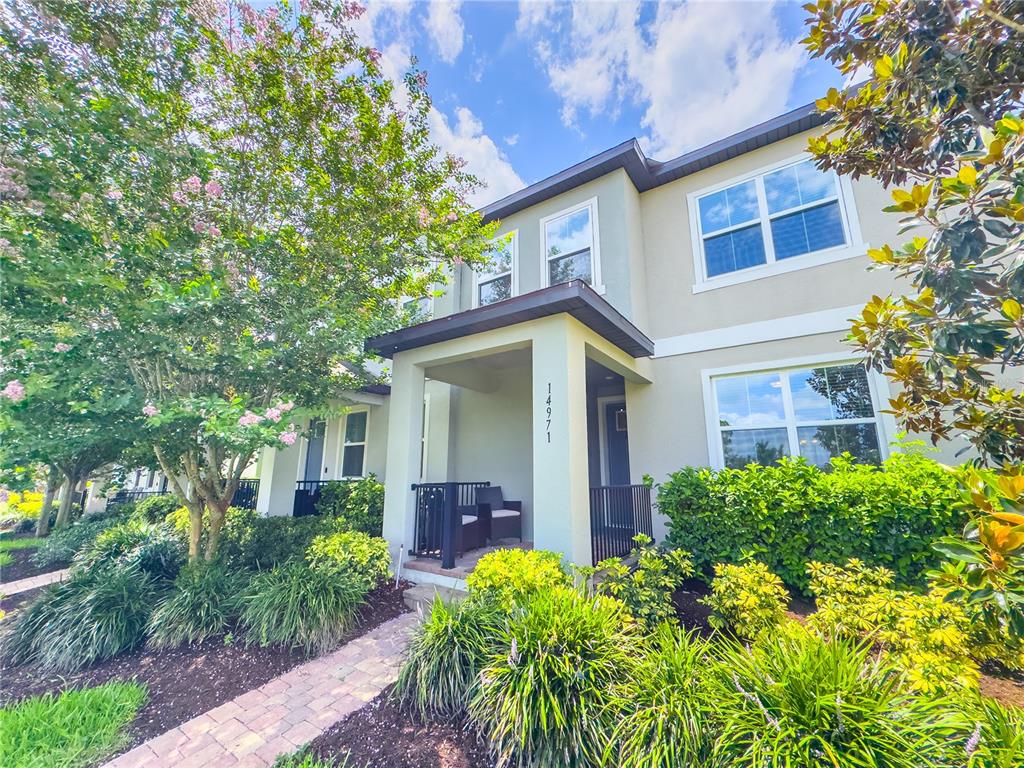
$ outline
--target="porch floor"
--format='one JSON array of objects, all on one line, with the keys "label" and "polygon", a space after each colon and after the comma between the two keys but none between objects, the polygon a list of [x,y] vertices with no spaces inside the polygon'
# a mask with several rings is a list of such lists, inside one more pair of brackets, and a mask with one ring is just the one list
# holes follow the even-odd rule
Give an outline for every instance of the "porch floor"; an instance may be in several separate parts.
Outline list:
[{"label": "porch floor", "polygon": [[414,571],[452,578],[462,581],[471,573],[480,559],[484,556],[499,549],[517,548],[527,550],[533,550],[533,542],[512,538],[499,540],[492,545],[477,549],[471,550],[456,558],[455,567],[450,569],[443,569],[440,561],[435,559],[414,557],[404,562],[402,567],[410,571]]}]

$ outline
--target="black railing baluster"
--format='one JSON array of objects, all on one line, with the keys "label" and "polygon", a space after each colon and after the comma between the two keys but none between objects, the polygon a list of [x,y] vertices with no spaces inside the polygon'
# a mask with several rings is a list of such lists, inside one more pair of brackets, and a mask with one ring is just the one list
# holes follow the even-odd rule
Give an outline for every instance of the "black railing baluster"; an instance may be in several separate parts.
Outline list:
[{"label": "black railing baluster", "polygon": [[621,557],[627,555],[633,547],[633,538],[641,533],[652,537],[653,529],[650,488],[645,485],[591,487],[590,492],[590,505],[592,548],[592,558],[594,564],[611,557]]},{"label": "black railing baluster", "polygon": [[461,524],[461,506],[475,506],[475,494],[477,488],[489,486],[490,482],[446,482],[442,483],[419,483],[411,486],[414,493],[414,530],[412,556],[440,560],[443,568],[453,568],[457,554],[458,528]]}]

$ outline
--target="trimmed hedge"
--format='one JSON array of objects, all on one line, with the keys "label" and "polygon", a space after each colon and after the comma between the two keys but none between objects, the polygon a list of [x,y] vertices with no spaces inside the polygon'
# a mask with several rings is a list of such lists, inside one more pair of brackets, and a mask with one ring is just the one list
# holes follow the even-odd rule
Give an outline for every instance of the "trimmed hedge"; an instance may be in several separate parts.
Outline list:
[{"label": "trimmed hedge", "polygon": [[716,563],[739,563],[745,554],[753,553],[788,585],[806,593],[809,583],[805,563],[813,561],[841,564],[853,557],[892,570],[899,584],[918,584],[938,559],[930,546],[937,539],[960,531],[968,518],[962,506],[956,475],[944,466],[918,454],[895,454],[879,466],[855,463],[847,458],[835,458],[827,472],[798,459],[785,458],[772,465],[720,470],[687,468],[673,474],[658,490],[658,509],[669,518],[668,545],[691,551],[697,570],[708,576]]}]

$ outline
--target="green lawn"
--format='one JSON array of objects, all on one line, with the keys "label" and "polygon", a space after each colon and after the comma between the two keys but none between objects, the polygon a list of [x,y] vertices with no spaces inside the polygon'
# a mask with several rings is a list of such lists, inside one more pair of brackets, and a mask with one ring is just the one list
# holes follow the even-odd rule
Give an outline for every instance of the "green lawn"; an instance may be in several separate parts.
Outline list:
[{"label": "green lawn", "polygon": [[97,687],[64,692],[58,696],[46,694],[0,710],[0,754],[4,766],[11,768],[78,768],[95,763],[111,753],[123,739],[125,726],[132,721],[147,696],[145,688],[136,684],[108,683]]},{"label": "green lawn", "polygon": [[4,537],[0,537],[0,552],[4,552],[17,549],[34,548],[41,546],[44,540],[40,538],[33,537],[29,538],[12,539]]}]

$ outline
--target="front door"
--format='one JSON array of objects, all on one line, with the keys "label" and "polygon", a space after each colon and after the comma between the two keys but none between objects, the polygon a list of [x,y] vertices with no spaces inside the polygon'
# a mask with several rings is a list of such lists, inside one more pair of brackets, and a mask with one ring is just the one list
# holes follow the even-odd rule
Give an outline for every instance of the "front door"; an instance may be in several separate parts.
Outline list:
[{"label": "front door", "polygon": [[306,481],[318,481],[322,478],[325,429],[325,421],[317,419],[310,421],[306,459],[303,478]]},{"label": "front door", "polygon": [[608,485],[628,485],[630,480],[629,457],[626,406],[624,401],[604,403],[603,411],[605,442],[605,456]]}]

